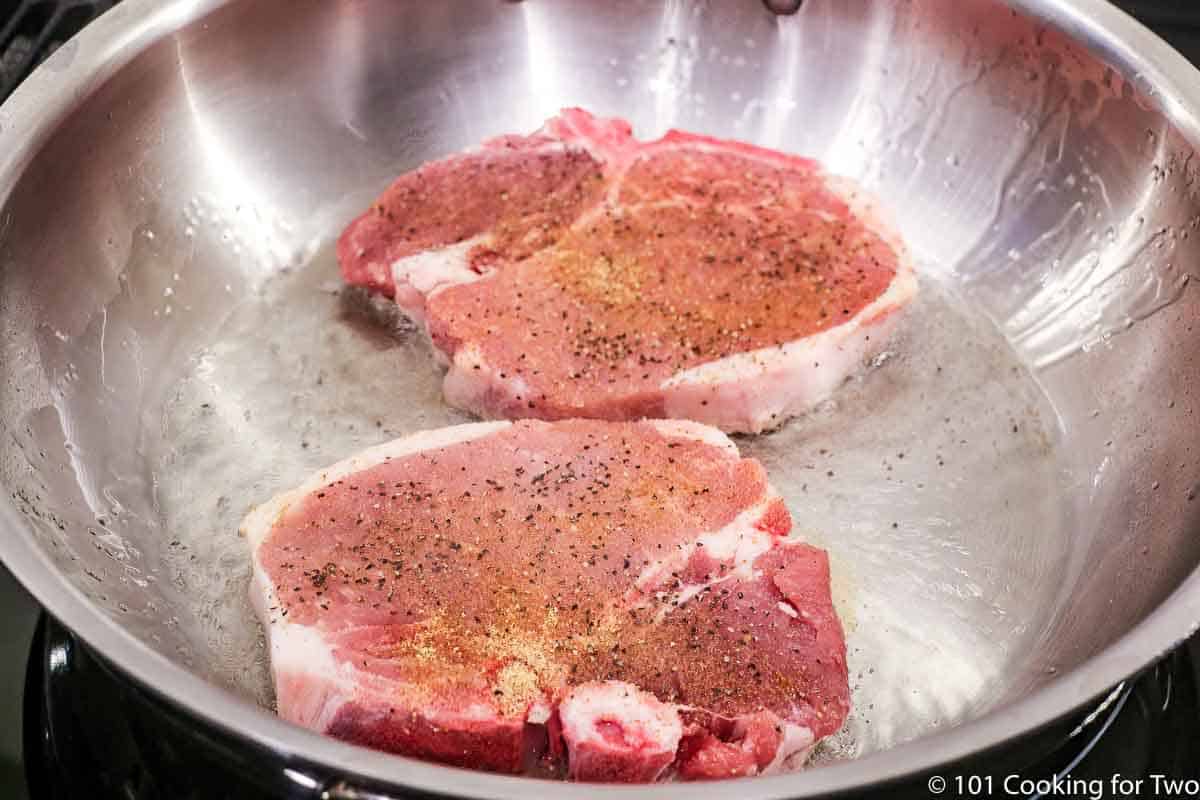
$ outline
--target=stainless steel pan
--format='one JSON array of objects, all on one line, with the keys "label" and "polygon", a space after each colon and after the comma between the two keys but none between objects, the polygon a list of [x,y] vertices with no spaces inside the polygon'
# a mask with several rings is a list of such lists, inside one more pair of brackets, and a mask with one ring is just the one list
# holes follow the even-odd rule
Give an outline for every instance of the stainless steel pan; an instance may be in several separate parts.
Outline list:
[{"label": "stainless steel pan", "polygon": [[[437,374],[421,341],[387,308],[340,287],[328,242],[397,172],[500,132],[532,130],[564,104],[629,117],[644,136],[675,125],[815,156],[875,189],[919,258],[923,292],[892,352],[815,414],[741,446],[766,462],[805,535],[830,549],[849,639],[856,714],[804,774],[647,791],[645,796],[730,797],[804,796],[891,779],[977,752],[1056,719],[1143,667],[1193,630],[1200,615],[1198,296],[1188,278],[1200,252],[1200,75],[1156,38],[1102,0],[808,0],[796,15],[777,16],[753,0],[647,1],[127,0],[53,56],[0,110],[0,556],[46,606],[125,672],[202,718],[285,755],[384,783],[493,797],[528,795],[525,780],[470,773],[362,750],[287,725],[272,716],[261,637],[244,598],[249,567],[235,525],[246,509],[319,466],[388,436],[462,419],[439,402]],[[540,797],[624,791],[544,784]]]}]

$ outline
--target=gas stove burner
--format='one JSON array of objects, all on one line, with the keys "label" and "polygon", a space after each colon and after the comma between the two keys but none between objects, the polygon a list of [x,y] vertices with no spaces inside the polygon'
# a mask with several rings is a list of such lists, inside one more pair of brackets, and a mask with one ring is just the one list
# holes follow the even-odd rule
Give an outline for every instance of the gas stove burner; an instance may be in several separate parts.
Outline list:
[{"label": "gas stove burner", "polygon": [[7,97],[25,76],[94,18],[115,4],[115,0],[18,0],[14,8],[8,9],[9,0],[0,3],[0,101]]}]

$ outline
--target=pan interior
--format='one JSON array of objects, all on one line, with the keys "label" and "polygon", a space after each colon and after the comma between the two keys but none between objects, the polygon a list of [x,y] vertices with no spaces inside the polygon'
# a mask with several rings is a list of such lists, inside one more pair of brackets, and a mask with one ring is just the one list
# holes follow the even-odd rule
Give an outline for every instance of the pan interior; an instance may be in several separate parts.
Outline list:
[{"label": "pan interior", "polygon": [[60,573],[122,626],[189,670],[257,704],[272,702],[261,635],[247,602],[248,556],[236,526],[248,508],[357,449],[416,430],[467,420],[444,405],[427,343],[386,305],[340,286],[331,239],[397,173],[495,134],[532,130],[563,105],[627,117],[643,137],[678,127],[814,156],[877,192],[916,254],[922,289],[892,349],[815,413],[738,446],[766,464],[804,536],[831,551],[838,605],[847,624],[855,712],[845,731],[822,748],[823,761],[859,756],[983,714],[1084,663],[1158,606],[1200,560],[1200,545],[1188,532],[1196,512],[1194,291],[1187,288],[1199,211],[1191,147],[1141,90],[1064,35],[985,0],[848,3],[809,0],[795,16],[775,17],[753,2],[481,3],[332,3],[241,0],[150,46],[80,103],[33,156],[0,212],[0,482],[26,525],[5,535],[28,538],[50,556]]},{"label": "pan interior", "polygon": [[[768,436],[738,438],[742,452],[762,459],[794,515],[798,533],[830,550],[840,610],[848,628],[856,714],[827,756],[883,747],[969,713],[1003,691],[1013,671],[1026,671],[1034,634],[1028,616],[1058,603],[1059,576],[1066,567],[1069,511],[1062,500],[1069,479],[1055,451],[1052,411],[1000,335],[936,284],[928,285],[893,350],[815,413]],[[249,506],[302,481],[316,469],[381,440],[470,419],[441,402],[439,372],[424,338],[384,303],[339,287],[336,260],[325,247],[303,266],[272,277],[236,307],[206,345],[194,352],[139,436],[156,483],[152,509],[171,538],[164,565],[192,598],[194,631],[221,660],[210,664],[216,678],[267,703],[271,694],[261,634],[246,599],[249,571],[246,545],[233,532]],[[187,302],[182,279],[176,292],[159,305]],[[975,568],[985,546],[988,570]]]}]

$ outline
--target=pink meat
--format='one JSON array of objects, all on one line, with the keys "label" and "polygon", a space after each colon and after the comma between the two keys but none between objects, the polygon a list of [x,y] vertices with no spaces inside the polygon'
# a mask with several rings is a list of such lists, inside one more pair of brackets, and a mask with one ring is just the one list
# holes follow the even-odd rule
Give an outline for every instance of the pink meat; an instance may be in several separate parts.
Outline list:
[{"label": "pink meat", "polygon": [[674,131],[656,141],[638,142],[627,123],[571,108],[529,137],[508,136],[403,175],[341,235],[337,252],[346,281],[390,295],[405,312],[425,325],[437,350],[450,363],[443,390],[449,403],[489,418],[689,418],[730,431],[761,432],[813,407],[887,344],[898,315],[917,290],[914,274],[899,238],[888,231],[866,196],[845,179],[830,177],[814,161],[752,146]]},{"label": "pink meat", "polygon": [[649,781],[669,776],[692,779],[749,775],[799,765],[815,742],[839,729],[849,709],[845,640],[830,598],[828,563],[824,552],[790,537],[791,518],[758,462],[743,458],[719,431],[684,420],[623,423],[578,420],[561,422],[476,423],[427,432],[376,447],[338,464],[254,510],[241,527],[253,551],[253,598],[268,634],[280,716],[363,746],[464,766],[518,774],[539,761],[580,781]]}]

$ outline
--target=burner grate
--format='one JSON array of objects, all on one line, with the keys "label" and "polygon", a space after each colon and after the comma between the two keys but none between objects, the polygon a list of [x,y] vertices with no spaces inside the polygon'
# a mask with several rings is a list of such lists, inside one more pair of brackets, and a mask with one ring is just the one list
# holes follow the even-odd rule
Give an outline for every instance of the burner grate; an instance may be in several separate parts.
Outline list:
[{"label": "burner grate", "polygon": [[115,4],[115,0],[0,0],[0,103],[4,100],[31,71],[90,21]]}]

